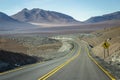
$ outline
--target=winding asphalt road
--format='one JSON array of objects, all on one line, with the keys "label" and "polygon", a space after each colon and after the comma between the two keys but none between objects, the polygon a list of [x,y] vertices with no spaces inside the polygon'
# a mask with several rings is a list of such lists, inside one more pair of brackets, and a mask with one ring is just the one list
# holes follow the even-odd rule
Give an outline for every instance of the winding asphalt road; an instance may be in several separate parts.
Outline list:
[{"label": "winding asphalt road", "polygon": [[85,45],[83,46],[82,47],[81,52],[79,56],[74,60],[60,70],[53,75],[48,78],[47,80],[112,80],[107,76],[104,74],[106,73],[102,73],[104,72],[100,70],[96,64],[92,61],[91,60],[88,56],[87,53]]},{"label": "winding asphalt road", "polygon": [[[73,51],[64,57],[58,59],[45,62],[44,63],[40,63],[30,66],[20,69],[10,72],[4,74],[0,74],[0,80],[112,80],[100,69],[99,69],[97,65],[88,57],[86,49],[87,46],[83,43],[82,42],[78,44],[75,44],[74,49]],[[69,60],[69,62],[70,63],[68,63],[64,66],[55,72],[55,73],[50,76],[49,76],[45,79],[41,79],[42,75],[43,76],[60,65],[64,63]],[[72,58],[77,55],[77,57],[73,58],[75,59],[70,60]],[[81,49],[79,56],[78,54],[80,49]]]}]

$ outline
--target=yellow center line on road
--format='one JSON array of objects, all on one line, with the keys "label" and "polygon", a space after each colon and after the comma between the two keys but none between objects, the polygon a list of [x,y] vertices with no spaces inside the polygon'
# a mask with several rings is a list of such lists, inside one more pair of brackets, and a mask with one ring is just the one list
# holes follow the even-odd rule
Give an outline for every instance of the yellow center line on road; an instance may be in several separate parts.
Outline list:
[{"label": "yellow center line on road", "polygon": [[47,79],[58,71],[66,65],[69,64],[69,63],[80,55],[80,49],[77,54],[62,64],[52,70],[46,74],[44,75],[40,78],[37,80],[46,80]]},{"label": "yellow center line on road", "polygon": [[[3,75],[14,72],[28,68],[30,68],[38,65],[44,63],[44,61],[42,62],[40,62],[33,64],[23,66],[10,70],[4,72],[0,72],[0,76]],[[69,53],[72,53],[73,52],[73,48],[72,51]]]},{"label": "yellow center line on road", "polygon": [[108,71],[104,68],[91,56],[87,47],[86,46],[86,50],[90,59],[103,71],[111,80],[116,80],[116,78]]}]

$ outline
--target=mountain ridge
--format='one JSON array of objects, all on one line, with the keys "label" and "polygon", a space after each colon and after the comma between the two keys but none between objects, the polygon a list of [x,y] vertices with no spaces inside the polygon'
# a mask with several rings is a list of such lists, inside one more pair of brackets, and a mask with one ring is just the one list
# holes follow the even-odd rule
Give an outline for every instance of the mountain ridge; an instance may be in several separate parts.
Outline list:
[{"label": "mountain ridge", "polygon": [[88,23],[94,23],[107,21],[114,20],[120,20],[120,11],[116,11],[116,12],[111,13],[100,16],[98,16],[92,17],[85,21],[83,22]]},{"label": "mountain ridge", "polygon": [[20,21],[27,22],[43,23],[74,23],[79,22],[72,17],[68,15],[61,13],[53,11],[49,11],[37,8],[34,8],[30,10],[26,8],[23,9],[23,10],[11,16],[11,17]]},{"label": "mountain ridge", "polygon": [[18,21],[14,19],[2,12],[0,12],[0,22],[10,22],[8,21],[13,22],[18,22]]},{"label": "mountain ridge", "polygon": [[12,18],[6,14],[2,12],[0,12],[0,31],[10,31],[19,30],[23,30],[27,29],[25,30],[30,29],[36,28],[39,27],[28,23],[22,22]]}]

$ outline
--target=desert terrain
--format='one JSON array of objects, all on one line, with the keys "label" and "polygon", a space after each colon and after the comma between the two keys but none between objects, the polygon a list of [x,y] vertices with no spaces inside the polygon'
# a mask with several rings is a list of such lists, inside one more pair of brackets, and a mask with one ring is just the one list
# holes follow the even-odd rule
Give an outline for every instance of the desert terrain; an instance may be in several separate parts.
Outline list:
[{"label": "desert terrain", "polygon": [[[114,74],[114,76],[118,77],[118,79],[120,78],[119,73],[120,75],[120,27],[115,27],[111,28],[107,28],[103,30],[98,30],[100,31],[93,32],[87,36],[84,36],[83,39],[84,41],[88,42],[88,43],[90,46],[92,50],[91,53],[97,61],[99,61],[100,64],[102,64],[102,66],[108,70],[113,74]],[[105,51],[105,59],[104,56],[104,49],[103,44],[107,39],[111,39],[109,40],[108,41],[108,42],[110,45],[109,49],[108,47],[109,52],[109,56],[106,48]]]},{"label": "desert terrain", "polygon": [[37,34],[38,35],[17,35],[13,36],[9,35],[9,36],[7,35],[3,36],[3,34],[0,38],[0,62],[1,64],[0,71],[3,71],[15,68],[21,66],[34,63],[46,61],[50,60],[64,56],[71,51],[72,45],[67,43],[64,41],[52,39],[51,37],[47,37],[43,36],[42,37]]}]

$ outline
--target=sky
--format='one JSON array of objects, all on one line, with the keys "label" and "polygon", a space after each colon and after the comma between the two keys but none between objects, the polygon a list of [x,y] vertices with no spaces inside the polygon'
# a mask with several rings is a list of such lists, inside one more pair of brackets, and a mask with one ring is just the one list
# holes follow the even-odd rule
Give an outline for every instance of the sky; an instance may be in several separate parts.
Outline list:
[{"label": "sky", "polygon": [[87,20],[89,18],[95,16],[99,16],[105,14],[111,13],[113,12],[120,11],[120,0],[0,0],[0,12],[6,13],[8,15],[12,15],[18,12],[24,8],[32,9],[33,8],[38,8],[46,10],[54,11],[63,13],[69,15],[78,20],[81,21]]}]

